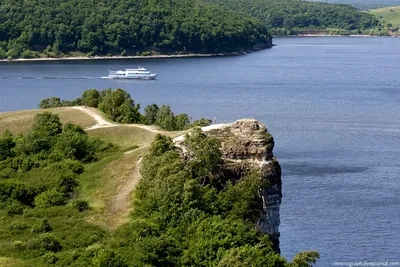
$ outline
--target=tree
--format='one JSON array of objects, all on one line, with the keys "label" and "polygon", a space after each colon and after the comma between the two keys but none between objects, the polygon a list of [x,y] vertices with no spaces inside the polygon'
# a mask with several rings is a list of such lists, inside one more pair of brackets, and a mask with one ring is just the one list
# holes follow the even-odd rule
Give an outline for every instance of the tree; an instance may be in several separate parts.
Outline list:
[{"label": "tree", "polygon": [[48,136],[54,136],[61,133],[62,131],[62,125],[60,121],[59,115],[54,113],[48,112],[42,112],[37,114],[36,114],[34,118],[34,121],[31,132],[38,132]]},{"label": "tree", "polygon": [[59,107],[62,107],[63,105],[63,104],[60,98],[56,97],[52,97],[50,98],[46,98],[40,101],[39,108],[44,109]]},{"label": "tree", "polygon": [[190,133],[185,135],[185,144],[187,147],[187,153],[189,157],[188,168],[192,176],[192,177],[196,177],[200,180],[202,184],[212,183],[215,176],[219,174],[221,163],[222,163],[220,147],[220,142],[215,138],[210,138],[205,135],[200,128],[194,128]]},{"label": "tree", "polygon": [[269,247],[256,246],[244,245],[244,246],[230,250],[223,258],[218,265],[220,267],[255,267],[262,266],[269,267],[267,266],[276,267],[287,267],[286,260],[273,253]]},{"label": "tree", "polygon": [[187,114],[180,114],[175,116],[175,130],[182,130],[186,129],[189,125],[190,124],[190,120]]},{"label": "tree", "polygon": [[114,121],[125,123],[131,123],[140,121],[140,112],[139,114],[140,104],[135,105],[135,104],[131,97],[125,90],[119,88],[113,91],[110,89],[105,90],[101,92],[101,101],[99,105],[99,109],[105,113]]},{"label": "tree", "polygon": [[170,131],[174,131],[176,129],[175,118],[174,114],[171,110],[170,106],[162,105],[158,110],[156,116],[156,120],[155,124],[156,124],[162,128],[162,129]]},{"label": "tree", "polygon": [[157,113],[159,109],[157,105],[155,104],[151,104],[146,107],[144,111],[146,119],[147,124],[149,124],[150,125],[156,123]]},{"label": "tree", "polygon": [[85,106],[87,106],[97,108],[101,100],[101,97],[99,91],[95,89],[89,89],[84,91],[81,98],[81,102],[83,102]]},{"label": "tree", "polygon": [[6,130],[0,138],[0,161],[1,161],[13,156],[14,154],[12,149],[15,147],[15,142],[12,134],[10,131]]},{"label": "tree", "polygon": [[310,251],[306,251],[296,254],[292,261],[290,266],[295,267],[312,267],[314,262],[315,264],[316,262],[316,260],[319,259],[319,254],[318,252]]}]

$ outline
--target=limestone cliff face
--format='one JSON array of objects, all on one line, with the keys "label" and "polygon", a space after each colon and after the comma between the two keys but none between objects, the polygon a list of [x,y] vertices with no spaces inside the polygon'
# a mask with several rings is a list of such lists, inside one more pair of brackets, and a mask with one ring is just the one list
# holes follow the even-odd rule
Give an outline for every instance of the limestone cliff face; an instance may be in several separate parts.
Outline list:
[{"label": "limestone cliff face", "polygon": [[[208,136],[216,137],[221,143],[221,150],[224,161],[224,176],[231,180],[239,180],[252,170],[258,170],[267,182],[267,186],[261,189],[262,207],[263,207],[255,226],[262,232],[270,235],[275,251],[279,252],[279,241],[280,207],[282,196],[281,169],[277,159],[273,157],[273,152],[274,142],[272,137],[268,132],[266,127],[254,119],[242,119],[233,123],[227,124],[212,125],[208,127],[203,127],[203,132]],[[176,138],[175,141],[181,147],[183,138]]]}]

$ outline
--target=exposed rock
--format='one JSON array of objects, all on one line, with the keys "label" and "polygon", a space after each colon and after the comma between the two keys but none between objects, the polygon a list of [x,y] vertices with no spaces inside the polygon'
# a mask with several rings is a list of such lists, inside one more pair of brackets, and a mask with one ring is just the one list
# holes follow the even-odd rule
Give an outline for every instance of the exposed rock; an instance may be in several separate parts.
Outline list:
[{"label": "exposed rock", "polygon": [[[224,176],[228,177],[237,181],[253,170],[259,170],[263,178],[268,182],[266,187],[261,189],[262,207],[262,211],[255,225],[263,233],[270,235],[275,251],[279,252],[279,237],[280,213],[279,213],[282,196],[281,169],[277,159],[273,157],[272,151],[274,146],[274,141],[272,136],[268,133],[267,129],[264,125],[253,119],[242,119],[233,123],[214,125],[202,128],[203,132],[208,136],[216,137],[221,143],[221,150],[224,163]],[[183,144],[184,138],[179,137],[174,140],[177,145],[182,148],[183,154],[186,151]]]}]

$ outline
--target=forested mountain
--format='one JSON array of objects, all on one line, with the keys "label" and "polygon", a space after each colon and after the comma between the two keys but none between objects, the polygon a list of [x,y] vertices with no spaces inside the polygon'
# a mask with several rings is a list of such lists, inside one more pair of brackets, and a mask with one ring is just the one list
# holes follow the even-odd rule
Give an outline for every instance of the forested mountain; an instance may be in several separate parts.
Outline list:
[{"label": "forested mountain", "polygon": [[317,2],[311,2],[296,0],[205,0],[208,2],[218,4],[225,7],[251,15],[261,20],[267,28],[272,28],[275,34],[295,34],[302,31],[309,30],[325,30],[330,29],[340,31],[349,31],[360,32],[371,29],[379,25],[378,20],[369,14],[360,12],[356,8],[346,5],[335,5]]},{"label": "forested mountain", "polygon": [[151,50],[164,49],[164,52],[228,52],[251,48],[255,44],[271,45],[271,38],[266,28],[256,19],[197,0],[103,0],[93,1],[71,0],[3,0],[0,4],[0,58],[9,57],[37,57],[41,51],[41,56],[55,56],[74,51],[79,51],[90,55],[123,54],[133,54],[145,52],[150,53]]}]

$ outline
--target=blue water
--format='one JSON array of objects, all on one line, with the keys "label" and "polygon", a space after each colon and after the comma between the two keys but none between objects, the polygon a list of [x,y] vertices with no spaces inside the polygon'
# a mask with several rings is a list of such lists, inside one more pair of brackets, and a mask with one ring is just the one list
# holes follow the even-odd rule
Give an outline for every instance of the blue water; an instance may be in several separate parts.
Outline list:
[{"label": "blue water", "polygon": [[[321,253],[321,258],[316,266],[332,266],[333,261],[399,261],[400,249],[398,242],[400,233],[400,38],[320,37],[304,37],[300,38],[275,38],[276,47],[243,56],[204,58],[82,61],[25,63],[17,62],[0,64],[0,111],[35,108],[42,98],[56,96],[66,99],[75,99],[87,88],[125,88],[142,107],[152,103],[169,104],[177,113],[186,112],[195,119],[200,117],[217,118],[217,122],[227,122],[246,117],[255,118],[266,124],[276,141],[275,154],[279,159],[283,169],[283,201],[281,209],[281,253],[290,260],[300,250],[315,250]],[[111,70],[133,67],[140,65],[160,74],[155,81],[118,81],[100,79]]]}]

